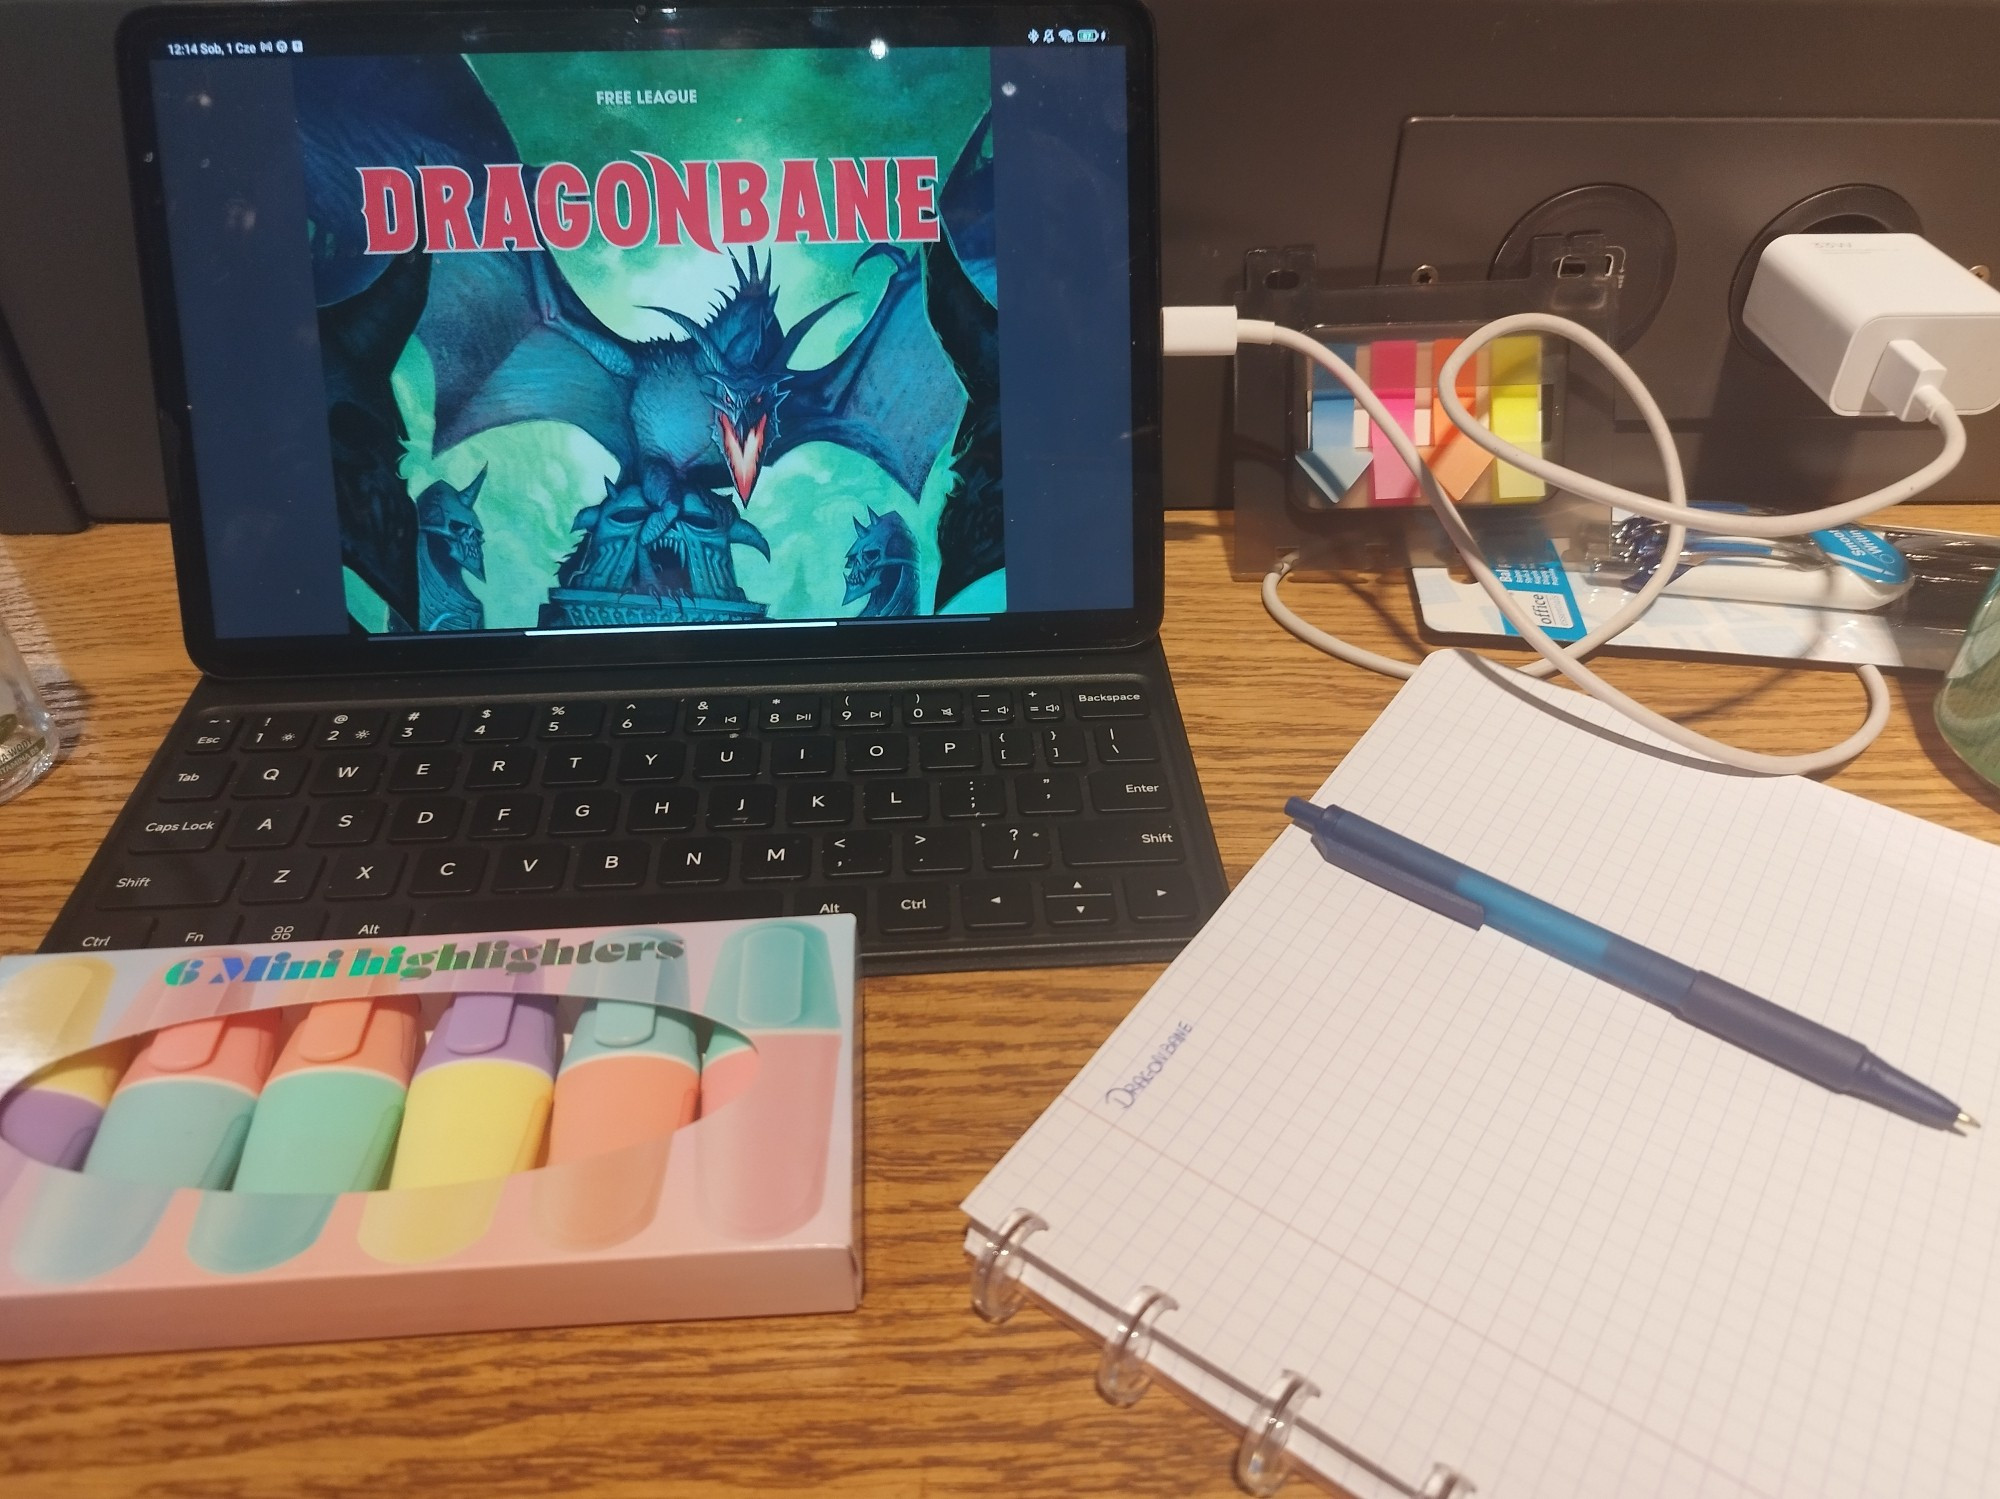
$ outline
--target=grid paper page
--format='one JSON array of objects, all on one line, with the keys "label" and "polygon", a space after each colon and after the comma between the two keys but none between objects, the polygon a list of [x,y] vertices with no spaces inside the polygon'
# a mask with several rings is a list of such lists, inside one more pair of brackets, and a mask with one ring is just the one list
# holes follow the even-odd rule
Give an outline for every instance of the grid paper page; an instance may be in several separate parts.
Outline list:
[{"label": "grid paper page", "polygon": [[[977,1226],[1030,1207],[1052,1225],[1028,1241],[1032,1288],[1098,1331],[1141,1284],[1173,1294],[1153,1360],[1167,1376],[1238,1423],[1287,1367],[1318,1384],[1293,1450],[1358,1495],[1402,1493],[1442,1461],[1475,1482],[1481,1496],[1795,1496],[1991,1493],[2000,1483],[2000,1157],[1991,1140],[1936,1131],[1821,1089],[1493,931],[1473,931],[1329,866],[1289,828],[1114,1035],[964,1204]],[[1450,652],[1431,657],[1321,790],[1329,799],[1560,906],[1833,1026],[1993,1124],[2000,1114],[2000,849],[1805,780],[1756,778],[1673,753],[1597,704]]]}]

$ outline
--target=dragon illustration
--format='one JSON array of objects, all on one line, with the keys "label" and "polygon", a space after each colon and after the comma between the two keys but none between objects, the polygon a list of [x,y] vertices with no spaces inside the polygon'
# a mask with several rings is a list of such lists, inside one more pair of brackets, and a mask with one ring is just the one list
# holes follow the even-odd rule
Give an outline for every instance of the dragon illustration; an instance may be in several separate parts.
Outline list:
[{"label": "dragon illustration", "polygon": [[917,542],[906,521],[895,510],[880,516],[870,507],[866,526],[856,517],[853,522],[857,536],[846,554],[844,575],[846,590],[843,602],[850,604],[859,599],[867,599],[859,618],[912,616],[917,612]]},{"label": "dragon illustration", "polygon": [[[541,622],[560,625],[757,619],[764,612],[737,585],[732,547],[771,552],[748,515],[763,471],[806,442],[832,442],[867,456],[916,500],[940,451],[951,451],[938,533],[942,562],[936,603],[1001,566],[997,347],[991,240],[992,180],[983,119],[938,191],[945,233],[916,252],[876,243],[857,256],[855,269],[881,261],[889,274],[863,325],[830,361],[811,369],[792,365],[802,339],[846,297],[824,303],[786,327],[779,316],[769,257],[734,261],[735,282],[704,318],[655,307],[675,331],[640,340],[615,333],[581,299],[547,251],[400,257],[386,267],[362,258],[351,170],[360,160],[403,165],[519,160],[504,124],[462,58],[432,57],[389,64],[367,59],[331,59],[300,108],[324,327],[331,299],[381,305],[367,359],[344,377],[386,393],[386,373],[412,333],[429,353],[435,378],[435,452],[507,424],[535,420],[567,421],[598,441],[617,465],[603,498],[573,518],[579,544],[559,566]],[[402,429],[393,404],[368,401],[372,443],[357,442],[338,483],[347,562],[405,622],[414,597],[414,520],[387,500],[400,481],[380,462]],[[432,261],[422,272],[397,269],[408,259]],[[426,100],[419,119],[405,109],[412,96]],[[421,313],[399,342],[414,299]],[[343,347],[328,343],[329,370]]]}]

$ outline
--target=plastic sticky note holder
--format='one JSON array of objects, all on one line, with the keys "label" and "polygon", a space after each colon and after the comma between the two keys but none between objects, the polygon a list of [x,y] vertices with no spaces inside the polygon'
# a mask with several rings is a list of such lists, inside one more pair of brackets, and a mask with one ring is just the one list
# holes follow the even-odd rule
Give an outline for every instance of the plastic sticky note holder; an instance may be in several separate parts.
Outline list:
[{"label": "plastic sticky note holder", "polygon": [[[1536,507],[1550,536],[1586,538],[1602,517],[1514,465],[1496,459],[1449,422],[1438,394],[1440,374],[1467,336],[1494,318],[1526,311],[1556,312],[1604,333],[1616,317],[1615,263],[1590,236],[1537,238],[1528,276],[1514,279],[1335,288],[1324,284],[1310,248],[1250,252],[1240,311],[1306,332],[1347,363],[1413,441],[1419,456],[1479,532],[1481,512]],[[1240,349],[1235,364],[1235,574],[1259,578],[1285,557],[1298,577],[1352,576],[1444,561],[1450,550],[1413,472],[1354,394],[1325,367],[1287,349]],[[1564,341],[1526,332],[1492,340],[1455,374],[1455,394],[1476,419],[1518,448],[1560,460],[1571,355]]]}]

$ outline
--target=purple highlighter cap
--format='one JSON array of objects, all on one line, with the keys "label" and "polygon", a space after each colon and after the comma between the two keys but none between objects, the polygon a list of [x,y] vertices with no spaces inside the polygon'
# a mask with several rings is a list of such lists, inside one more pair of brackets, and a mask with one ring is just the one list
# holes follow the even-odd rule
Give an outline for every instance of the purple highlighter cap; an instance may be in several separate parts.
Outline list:
[{"label": "purple highlighter cap", "polygon": [[461,993],[438,1021],[413,1076],[446,1063],[476,1060],[507,1060],[533,1065],[554,1075],[560,1055],[555,999],[543,996],[523,996],[501,993]]},{"label": "purple highlighter cap", "polygon": [[102,1118],[104,1107],[92,1101],[58,1089],[31,1088],[19,1091],[0,1102],[0,1137],[36,1162],[69,1170],[80,1169]]}]

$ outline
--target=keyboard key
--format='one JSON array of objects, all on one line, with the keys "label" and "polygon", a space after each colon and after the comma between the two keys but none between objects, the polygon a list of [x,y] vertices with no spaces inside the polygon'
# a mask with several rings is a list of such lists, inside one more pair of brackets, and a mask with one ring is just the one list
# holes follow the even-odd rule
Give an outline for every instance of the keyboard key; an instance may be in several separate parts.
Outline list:
[{"label": "keyboard key", "polygon": [[[405,855],[401,851],[374,850],[335,855],[332,859],[323,890],[328,898],[336,900],[380,898],[393,894],[405,861]],[[426,856],[434,862],[456,857],[448,852]]]},{"label": "keyboard key", "polygon": [[855,916],[858,926],[865,928],[868,902],[868,892],[865,887],[851,887],[839,890],[820,889],[801,891],[794,895],[792,903],[792,915],[825,915],[846,914]]},{"label": "keyboard key", "polygon": [[560,888],[568,865],[569,849],[553,845],[537,845],[504,853],[496,858],[491,890],[499,894],[517,894],[553,891]]},{"label": "keyboard key", "polygon": [[1177,824],[1170,819],[1136,818],[1064,826],[1058,831],[1064,862],[1073,867],[1110,866],[1181,862],[1183,855]]},{"label": "keyboard key", "polygon": [[614,831],[620,808],[620,797],[614,793],[567,794],[552,800],[547,831],[557,835],[601,834]]},{"label": "keyboard key", "polygon": [[929,815],[930,789],[927,782],[910,779],[896,779],[868,783],[863,789],[863,816],[869,822],[904,821],[921,821]]},{"label": "keyboard key", "polygon": [[913,728],[957,725],[963,721],[963,694],[955,689],[925,689],[903,693],[903,722]]},{"label": "keyboard key", "polygon": [[844,833],[823,838],[823,871],[830,877],[880,877],[889,874],[892,848],[890,833],[870,830]]},{"label": "keyboard key", "polygon": [[1059,721],[1065,716],[1061,691],[1047,688],[1029,688],[1022,691],[1023,715],[1029,723],[1043,723]]},{"label": "keyboard key", "polygon": [[604,704],[590,702],[570,702],[551,705],[540,714],[538,729],[540,737],[546,740],[589,739],[598,736],[604,720]]},{"label": "keyboard key", "polygon": [[750,726],[750,707],[746,697],[699,697],[688,702],[686,729],[690,734],[740,734]]},{"label": "keyboard key", "polygon": [[[680,886],[665,892],[655,889],[597,891],[540,896],[533,904],[537,929],[568,926],[645,925],[694,921],[760,919],[784,915],[788,901],[785,887],[767,886],[725,890]],[[428,933],[505,929],[520,922],[520,903],[517,896],[454,901],[421,908],[413,921],[413,931]]]},{"label": "keyboard key", "polygon": [[846,762],[850,774],[905,774],[909,765],[909,742],[906,735],[857,735],[848,741]]},{"label": "keyboard key", "polygon": [[579,852],[575,882],[578,889],[608,889],[631,888],[643,883],[650,852],[643,842],[633,840],[585,845]]},{"label": "keyboard key", "polygon": [[673,788],[633,795],[626,831],[637,833],[682,832],[690,830],[694,826],[699,794],[691,788]]},{"label": "keyboard key", "polygon": [[297,756],[260,756],[243,761],[232,784],[232,795],[240,799],[289,797],[297,792],[309,767],[308,760]]},{"label": "keyboard key", "polygon": [[441,791],[451,789],[461,757],[455,750],[426,750],[408,751],[397,758],[390,777],[389,790],[398,793]]},{"label": "keyboard key", "polygon": [[253,943],[294,943],[318,940],[327,920],[325,912],[303,911],[278,914],[260,914],[247,917],[235,940]]},{"label": "keyboard key", "polygon": [[1097,811],[1109,813],[1167,810],[1171,805],[1171,797],[1164,778],[1156,773],[1110,770],[1091,772],[1088,778],[1092,805]]},{"label": "keyboard key", "polygon": [[701,883],[718,883],[727,877],[731,852],[731,840],[721,837],[698,837],[694,838],[669,840],[661,844],[656,881],[663,885]]},{"label": "keyboard key", "polygon": [[391,717],[387,731],[388,743],[406,746],[434,746],[448,744],[454,736],[460,717],[459,709],[446,707],[426,707],[402,710]]},{"label": "keyboard key", "polygon": [[235,735],[237,720],[234,716],[223,714],[205,714],[195,719],[189,729],[184,747],[188,754],[214,754],[226,749]]},{"label": "keyboard key", "polygon": [[1100,726],[1093,731],[1099,760],[1107,764],[1156,762],[1159,757],[1157,739],[1152,725],[1143,722]]},{"label": "keyboard key", "polygon": [[413,896],[431,896],[469,894],[477,889],[485,870],[486,854],[477,850],[443,850],[422,855],[417,859],[412,874],[409,893]]},{"label": "keyboard key", "polygon": [[835,699],[832,720],[833,727],[844,729],[862,729],[885,728],[891,724],[893,716],[893,695],[885,692],[859,692],[839,695]]},{"label": "keyboard key", "polygon": [[1140,686],[1104,685],[1075,689],[1073,700],[1076,717],[1085,720],[1128,718],[1144,718],[1147,712],[1146,696]]},{"label": "keyboard key", "polygon": [[975,692],[972,697],[972,721],[979,724],[1009,723],[1014,717],[1013,693],[1007,689],[991,689]]},{"label": "keyboard key", "polygon": [[777,834],[749,838],[742,842],[741,877],[746,881],[802,879],[809,874],[811,863],[811,839],[803,834]]},{"label": "keyboard key", "polygon": [[815,695],[790,694],[767,697],[759,700],[756,710],[757,723],[763,731],[781,733],[810,731],[819,728],[821,715],[820,699]]},{"label": "keyboard key", "polygon": [[1047,763],[1052,766],[1079,766],[1088,763],[1088,749],[1084,731],[1071,725],[1042,730],[1041,747]]},{"label": "keyboard key", "polygon": [[538,830],[542,805],[542,798],[535,795],[510,796],[490,796],[482,798],[475,804],[469,835],[474,838],[507,838],[531,836]]},{"label": "keyboard key", "polygon": [[373,746],[380,741],[385,716],[384,712],[343,710],[321,716],[313,740],[314,746],[325,749],[353,749]]},{"label": "keyboard key", "polygon": [[565,747],[550,751],[544,758],[541,779],[545,787],[601,785],[608,777],[610,765],[610,748],[602,743]]},{"label": "keyboard key", "polygon": [[907,874],[953,873],[965,872],[971,869],[972,845],[971,829],[949,827],[906,832],[903,836],[903,867]]},{"label": "keyboard key", "polygon": [[666,698],[633,699],[612,708],[611,732],[614,736],[631,737],[661,736],[672,732],[677,715],[678,700]]},{"label": "keyboard key", "polygon": [[465,811],[463,800],[453,797],[428,796],[411,798],[398,803],[390,822],[388,837],[390,842],[443,842],[456,836]]},{"label": "keyboard key", "polygon": [[245,904],[289,904],[304,901],[313,893],[323,862],[319,855],[276,854],[262,856],[251,861],[237,888],[237,899]]},{"label": "keyboard key", "polygon": [[223,814],[219,812],[177,812],[170,808],[157,808],[139,826],[127,848],[133,853],[191,853],[206,850],[214,844],[221,830]]},{"label": "keyboard key", "polygon": [[953,731],[928,731],[918,736],[920,765],[927,772],[980,769],[984,760],[978,734]]},{"label": "keyboard key", "polygon": [[469,743],[514,743],[526,737],[533,719],[533,710],[528,704],[506,704],[482,707],[471,711],[463,739]]},{"label": "keyboard key", "polygon": [[469,756],[464,786],[469,790],[519,789],[528,786],[538,757],[532,746],[520,745],[512,747],[473,751]]},{"label": "keyboard key", "polygon": [[854,808],[854,787],[844,783],[821,785],[799,785],[788,788],[786,799],[786,819],[789,825],[796,827],[833,826],[844,825],[852,820]]},{"label": "keyboard key", "polygon": [[959,891],[961,919],[969,931],[1021,929],[1031,925],[1033,917],[1031,893],[1027,883],[1018,881],[968,881],[961,885]]},{"label": "keyboard key", "polygon": [[304,743],[311,729],[312,719],[311,714],[299,712],[280,712],[252,716],[247,720],[239,747],[244,750],[271,752],[296,750]]},{"label": "keyboard key", "polygon": [[65,932],[65,943],[70,948],[83,951],[112,950],[127,950],[146,946],[152,940],[155,918],[145,915],[108,915],[94,913]]},{"label": "keyboard key", "polygon": [[1034,764],[1036,756],[1036,732],[1027,728],[996,731],[992,737],[995,764],[1002,768],[1028,767]]},{"label": "keyboard key", "polygon": [[678,741],[660,744],[630,745],[622,751],[619,760],[618,780],[624,784],[649,784],[677,780],[684,771],[687,757],[686,746]]},{"label": "keyboard key", "polygon": [[315,767],[310,788],[314,795],[360,795],[372,793],[380,782],[385,766],[384,756],[366,751],[322,756]]},{"label": "keyboard key", "polygon": [[274,808],[247,808],[238,810],[231,824],[226,846],[236,850],[270,849],[289,847],[296,837],[305,817],[306,807],[299,805]]},{"label": "keyboard key", "polygon": [[979,830],[983,865],[989,870],[1047,868],[1051,861],[1050,841],[1047,829],[989,825]]},{"label": "keyboard key", "polygon": [[776,788],[765,784],[738,788],[717,788],[709,793],[707,823],[710,830],[762,829],[771,827],[776,817]]},{"label": "keyboard key", "polygon": [[1081,789],[1076,775],[1066,772],[1048,774],[1015,777],[1016,804],[1023,815],[1073,815],[1081,811]]},{"label": "keyboard key", "polygon": [[834,741],[826,736],[813,736],[804,738],[782,740],[771,745],[771,772],[774,777],[827,776],[832,774],[834,767]]},{"label": "keyboard key", "polygon": [[697,749],[694,759],[693,778],[697,780],[747,779],[755,776],[760,768],[762,746],[758,741],[745,739],[729,739],[703,743]]},{"label": "keyboard key", "polygon": [[1148,876],[1127,876],[1124,880],[1126,907],[1134,919],[1142,921],[1190,920],[1197,913],[1193,883],[1181,872],[1170,871]]},{"label": "keyboard key", "polygon": [[315,814],[306,839],[309,846],[358,846],[371,842],[379,829],[384,809],[380,803],[362,803],[346,804],[334,803],[321,806]]},{"label": "keyboard key", "polygon": [[1112,887],[1104,884],[1104,889],[1082,893],[1059,892],[1044,886],[1042,890],[1042,917],[1053,927],[1101,927],[1118,920],[1118,901],[1112,900]]},{"label": "keyboard key", "polygon": [[1006,793],[1003,778],[996,776],[947,778],[938,783],[939,812],[947,819],[988,819],[1004,816],[1006,811]]},{"label": "keyboard key", "polygon": [[880,914],[879,929],[886,935],[907,935],[945,931],[949,928],[951,908],[950,887],[942,885],[902,885],[885,887],[879,892]]},{"label": "keyboard key", "polygon": [[163,779],[155,794],[163,801],[188,802],[211,800],[219,793],[230,772],[230,762],[219,760],[205,762],[189,760],[176,765]]},{"label": "keyboard key", "polygon": [[110,910],[216,906],[223,901],[241,869],[242,860],[203,858],[181,855],[149,855],[114,866],[98,906]]},{"label": "keyboard key", "polygon": [[333,912],[325,936],[330,940],[394,938],[406,935],[410,928],[410,913],[407,907],[364,906],[339,908]]},{"label": "keyboard key", "polygon": [[234,913],[217,913],[163,918],[157,924],[153,940],[156,945],[170,947],[206,946],[235,941],[241,917]]}]

